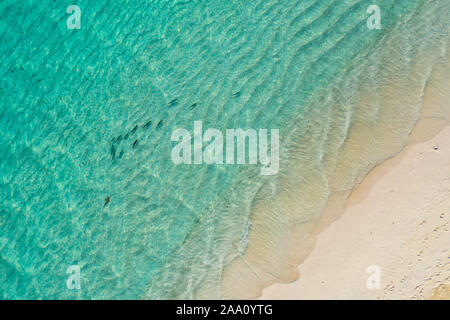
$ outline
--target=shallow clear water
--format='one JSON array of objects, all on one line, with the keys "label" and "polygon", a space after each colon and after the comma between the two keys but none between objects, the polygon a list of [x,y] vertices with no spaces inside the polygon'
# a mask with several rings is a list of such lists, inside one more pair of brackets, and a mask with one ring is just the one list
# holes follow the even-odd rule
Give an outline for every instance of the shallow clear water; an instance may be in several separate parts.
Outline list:
[{"label": "shallow clear water", "polygon": [[[192,298],[204,284],[217,289],[211,296],[221,297],[220,286],[223,270],[239,251],[244,252],[253,202],[259,190],[266,184],[278,186],[279,176],[264,177],[259,175],[259,166],[240,166],[174,165],[170,157],[172,132],[177,128],[193,129],[193,120],[202,120],[205,128],[280,128],[282,177],[288,174],[296,159],[292,154],[311,138],[309,130],[299,130],[293,142],[293,128],[307,128],[318,111],[310,104],[322,96],[321,92],[359,72],[353,62],[369,55],[392,30],[412,19],[441,22],[442,8],[449,9],[443,1],[341,1],[126,1],[80,0],[81,30],[67,30],[66,4],[47,0],[3,0],[0,4],[0,33],[2,41],[0,71],[0,299],[19,299]],[[367,30],[367,8],[372,2],[381,6],[382,30]],[[325,131],[338,122],[335,114],[354,114],[357,104],[347,110],[336,110],[312,125]],[[81,290],[68,290],[66,268],[78,264],[81,269]],[[321,152],[304,147],[306,153],[313,152],[318,161],[327,161],[334,151],[331,137],[319,145]],[[332,139],[345,140],[350,130],[340,125]],[[405,45],[417,42],[423,34],[405,38]],[[436,38],[448,36],[447,30],[437,29]],[[111,202],[103,207],[107,196]]]}]

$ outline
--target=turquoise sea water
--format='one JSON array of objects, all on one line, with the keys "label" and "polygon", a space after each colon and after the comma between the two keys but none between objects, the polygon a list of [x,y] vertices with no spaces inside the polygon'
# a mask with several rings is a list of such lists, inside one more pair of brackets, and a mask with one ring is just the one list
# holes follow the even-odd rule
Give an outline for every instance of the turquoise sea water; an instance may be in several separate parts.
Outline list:
[{"label": "turquoise sea water", "polygon": [[[0,5],[0,209],[0,299],[84,299],[193,298],[202,286],[216,288],[210,297],[221,297],[220,286],[224,269],[236,256],[236,251],[245,252],[253,202],[261,186],[269,184],[282,188],[280,179],[289,174],[293,151],[310,138],[306,131],[292,143],[292,128],[303,128],[321,106],[311,107],[312,99],[358,71],[354,61],[364,60],[393,32],[406,24],[431,26],[421,34],[407,33],[401,46],[411,49],[428,34],[427,45],[447,39],[448,1],[389,0],[377,1],[342,0],[336,1],[303,0],[207,1],[127,1],[77,0],[82,12],[80,30],[68,30],[66,9],[70,2],[45,0],[1,0]],[[170,159],[171,133],[177,128],[193,130],[193,120],[202,120],[205,128],[280,128],[282,166],[278,176],[262,177],[257,166],[175,166]],[[381,6],[382,30],[369,30],[366,25],[367,9],[372,3]],[[79,264],[81,271],[81,290],[68,290],[66,268]],[[346,139],[352,125],[351,115],[345,128],[329,139]],[[334,116],[313,124],[325,130],[338,122]],[[325,141],[321,146],[324,159],[331,144]],[[353,114],[354,105],[341,114]],[[383,64],[371,71],[375,76]],[[103,207],[107,196],[111,202]]]}]

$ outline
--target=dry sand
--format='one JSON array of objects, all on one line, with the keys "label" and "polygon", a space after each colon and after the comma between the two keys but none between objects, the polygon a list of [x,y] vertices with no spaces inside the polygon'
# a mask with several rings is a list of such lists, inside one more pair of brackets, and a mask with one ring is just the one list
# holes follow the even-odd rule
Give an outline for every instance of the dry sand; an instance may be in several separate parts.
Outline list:
[{"label": "dry sand", "polygon": [[[347,208],[342,216],[318,235],[316,247],[299,267],[300,279],[288,284],[276,284],[264,289],[261,299],[421,299],[430,298],[450,299],[450,235],[449,231],[450,211],[450,128],[448,126],[430,140],[407,147],[397,156],[374,169],[351,194]],[[367,286],[367,279],[377,279],[376,274],[367,272],[379,269],[379,288],[375,285],[371,290]]]}]

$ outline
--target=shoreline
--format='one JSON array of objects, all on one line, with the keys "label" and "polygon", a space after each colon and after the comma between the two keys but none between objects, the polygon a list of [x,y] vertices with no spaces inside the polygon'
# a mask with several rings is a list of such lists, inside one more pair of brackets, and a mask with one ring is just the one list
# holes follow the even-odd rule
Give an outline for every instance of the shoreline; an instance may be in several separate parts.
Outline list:
[{"label": "shoreline", "polygon": [[[294,282],[286,284],[274,284],[264,289],[260,299],[402,299],[449,298],[448,289],[450,282],[449,252],[450,244],[449,230],[450,212],[450,124],[428,141],[407,146],[395,157],[386,161],[371,171],[360,185],[354,190],[349,198],[347,207],[343,215],[332,223],[317,236],[317,244],[299,268],[300,278]],[[366,281],[370,275],[366,269],[373,265],[380,267],[381,288],[373,291],[367,288]]]},{"label": "shoreline", "polygon": [[[448,56],[440,62],[442,69],[435,67],[423,92],[421,115],[402,150],[395,155],[376,166],[347,194],[330,199],[324,215],[314,229],[315,245],[297,268],[299,277],[291,283],[275,283],[263,289],[259,299],[376,299],[450,299],[450,265],[448,225],[450,218],[450,147],[450,96],[448,92],[449,76],[444,74],[449,62]],[[380,290],[367,290],[366,283],[368,277],[367,268],[377,263],[369,263],[371,256],[383,262],[382,277],[389,279]],[[394,229],[389,229],[387,221],[398,219],[391,222]],[[434,202],[438,203],[444,207],[431,207]],[[427,203],[428,207],[420,207],[421,201]],[[402,187],[402,192],[394,192],[397,187]],[[410,265],[402,265],[408,257]],[[441,265],[433,265],[433,261],[440,261]],[[376,232],[380,238],[372,238]],[[425,260],[429,264],[422,267]]]},{"label": "shoreline", "polygon": [[[335,84],[325,95],[312,99],[308,105],[316,108],[304,110],[309,118],[300,118],[306,125],[293,128],[288,141],[291,151],[289,161],[284,167],[278,179],[264,185],[251,201],[251,227],[245,252],[234,255],[225,266],[221,281],[221,296],[225,299],[252,299],[266,296],[265,292],[276,286],[295,283],[306,278],[301,266],[307,264],[313,251],[317,251],[322,233],[329,233],[328,229],[343,219],[355,201],[355,194],[359,194],[359,200],[364,203],[372,192],[372,185],[385,178],[391,173],[386,164],[398,163],[413,146],[434,137],[450,123],[449,92],[450,77],[446,73],[450,64],[448,52],[448,41],[437,42],[433,45],[418,47],[410,61],[404,61],[403,56],[398,54],[397,45],[399,39],[403,39],[401,29],[393,31],[380,45],[380,50],[365,59],[355,73]],[[331,246],[342,241],[339,234],[330,240]],[[327,108],[316,107],[327,101],[332,101],[334,105]],[[324,119],[331,119],[325,129],[318,125]],[[352,90],[345,94],[338,88],[347,86]],[[379,73],[368,72],[372,66],[378,66]],[[384,172],[369,183],[375,172]],[[321,259],[329,259],[326,248]],[[353,232],[344,227],[341,235]],[[357,251],[347,253],[349,257],[355,256]],[[383,226],[384,221],[379,221],[379,231]],[[398,178],[403,181],[407,171]],[[368,243],[366,252],[374,247]],[[354,80],[361,86],[351,86]],[[333,274],[332,268],[325,273]],[[353,224],[355,231],[360,227]],[[342,132],[345,138],[340,140]],[[403,210],[400,204],[397,209]]]}]

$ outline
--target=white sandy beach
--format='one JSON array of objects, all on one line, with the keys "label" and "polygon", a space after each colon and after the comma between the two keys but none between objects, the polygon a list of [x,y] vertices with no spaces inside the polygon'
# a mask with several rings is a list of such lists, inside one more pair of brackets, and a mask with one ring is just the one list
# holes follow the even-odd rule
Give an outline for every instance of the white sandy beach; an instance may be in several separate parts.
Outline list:
[{"label": "white sandy beach", "polygon": [[[397,156],[374,169],[354,191],[350,197],[348,206],[343,215],[318,235],[316,247],[299,267],[300,277],[297,281],[287,284],[275,284],[265,289],[260,299],[403,299],[450,298],[448,291],[450,283],[450,235],[449,231],[450,211],[450,127],[447,127],[430,140],[407,147]],[[369,266],[378,266],[380,271],[380,288],[371,290],[367,288],[366,281],[370,275],[367,271]]]}]

